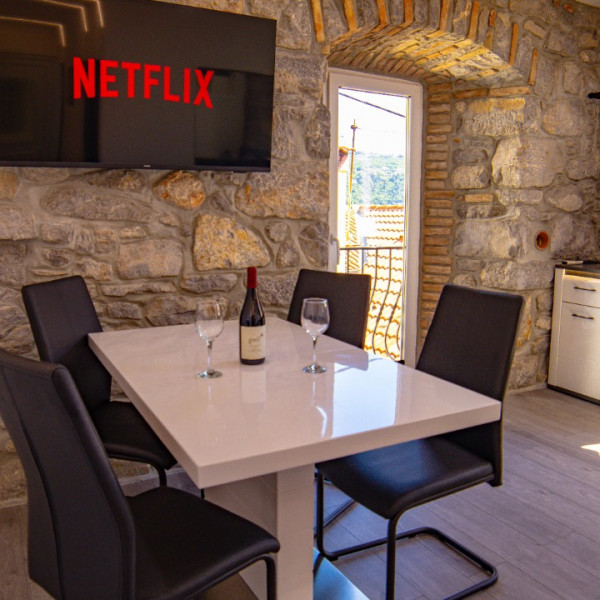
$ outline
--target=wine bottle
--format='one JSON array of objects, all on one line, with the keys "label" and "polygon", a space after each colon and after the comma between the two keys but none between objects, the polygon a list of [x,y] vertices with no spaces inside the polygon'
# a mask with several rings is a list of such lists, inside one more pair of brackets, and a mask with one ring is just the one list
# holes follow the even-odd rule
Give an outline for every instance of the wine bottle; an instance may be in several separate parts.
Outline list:
[{"label": "wine bottle", "polygon": [[247,271],[247,290],[245,300],[240,315],[240,360],[243,364],[256,365],[264,362],[266,354],[266,330],[264,313],[258,296],[257,285],[257,271],[256,267],[249,267]]}]

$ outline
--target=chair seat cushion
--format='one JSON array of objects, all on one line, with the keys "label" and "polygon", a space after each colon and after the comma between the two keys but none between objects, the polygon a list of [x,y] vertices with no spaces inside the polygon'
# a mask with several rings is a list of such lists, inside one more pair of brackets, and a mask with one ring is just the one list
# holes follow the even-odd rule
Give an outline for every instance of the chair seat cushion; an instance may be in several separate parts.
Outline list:
[{"label": "chair seat cushion", "polygon": [[279,545],[278,540],[258,526],[220,507],[189,493],[172,488],[160,487],[128,499],[136,527],[136,600],[169,600],[173,598],[188,598],[192,591],[197,591],[216,579],[227,576],[239,567],[258,555],[278,551]]},{"label": "chair seat cushion", "polygon": [[128,402],[115,401],[103,403],[91,412],[91,416],[106,449],[108,455],[117,458],[142,461],[168,469],[175,465],[176,460],[133,405]]},{"label": "chair seat cushion", "polygon": [[391,519],[409,508],[489,480],[493,477],[493,467],[490,463],[456,444],[440,437],[433,437],[387,447],[317,464],[320,472],[338,488],[372,511],[387,519]]}]

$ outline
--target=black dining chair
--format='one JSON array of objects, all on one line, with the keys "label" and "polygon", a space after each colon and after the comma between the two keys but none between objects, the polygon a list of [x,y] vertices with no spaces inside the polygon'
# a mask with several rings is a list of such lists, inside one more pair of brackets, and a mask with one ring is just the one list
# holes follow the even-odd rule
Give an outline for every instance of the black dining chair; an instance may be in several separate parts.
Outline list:
[{"label": "black dining chair", "polygon": [[[462,554],[486,573],[486,578],[450,596],[446,600],[457,600],[491,585],[497,580],[497,572],[494,566],[439,530],[427,527],[396,533],[398,519],[409,509],[485,482],[497,487],[502,482],[502,455],[501,420],[446,434],[399,444],[324,462],[318,464],[316,543],[320,553],[330,560],[383,544],[387,544],[386,585],[386,600],[394,600],[396,541],[424,534],[431,535]],[[515,339],[523,299],[516,295],[446,285],[443,290],[417,364],[417,369],[501,401],[504,396],[512,360]],[[388,521],[387,537],[333,552],[324,548],[324,478],[357,502]]]},{"label": "black dining chair", "polygon": [[84,279],[78,275],[61,279],[28,285],[22,288],[22,296],[33,334],[41,360],[64,365],[70,372],[78,388],[107,452],[110,457],[150,464],[158,473],[160,485],[166,485],[166,470],[174,466],[176,460],[132,404],[125,401],[111,401],[111,376],[88,345],[87,333],[103,331]]},{"label": "black dining chair", "polygon": [[301,269],[295,287],[289,309],[287,320],[300,325],[303,299],[310,297],[327,298],[330,312],[330,324],[325,334],[363,349],[370,301],[371,276],[367,274],[353,274]]},{"label": "black dining chair", "polygon": [[22,358],[0,349],[0,414],[15,445],[25,471],[28,495],[28,563],[30,577],[57,600],[183,600],[213,586],[257,561],[266,562],[268,600],[276,599],[275,566],[272,554],[279,550],[278,540],[258,526],[196,495],[169,487],[157,487],[133,497],[124,496],[90,416],[70,373],[64,366]]}]

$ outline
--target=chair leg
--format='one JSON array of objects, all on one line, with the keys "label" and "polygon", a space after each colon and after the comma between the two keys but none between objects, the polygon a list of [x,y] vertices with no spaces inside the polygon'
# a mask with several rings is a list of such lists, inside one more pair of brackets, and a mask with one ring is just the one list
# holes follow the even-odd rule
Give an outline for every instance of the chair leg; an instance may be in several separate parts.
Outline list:
[{"label": "chair leg", "polygon": [[326,550],[324,544],[324,486],[323,477],[319,474],[317,478],[316,509],[316,543],[319,553],[330,561],[334,561],[341,557],[385,544],[387,556],[386,571],[386,600],[394,600],[395,588],[395,562],[396,542],[403,539],[413,538],[419,535],[429,535],[434,537],[463,556],[487,574],[487,578],[452,595],[443,600],[459,600],[490,586],[498,580],[498,574],[496,568],[487,561],[444,533],[434,528],[424,527],[407,531],[396,533],[397,524],[401,515],[396,516],[388,521],[388,531],[386,537],[349,547],[336,550]]},{"label": "chair leg", "polygon": [[159,481],[159,485],[162,487],[167,485],[167,477],[165,469],[159,466],[155,465],[153,465],[158,474]]},{"label": "chair leg", "polygon": [[395,594],[395,584],[396,546],[396,528],[399,516],[388,521],[388,534],[386,540],[386,600],[394,600]]},{"label": "chair leg", "polygon": [[266,567],[267,583],[267,600],[276,600],[277,595],[276,584],[276,574],[275,561],[270,555],[266,555],[264,559]]}]

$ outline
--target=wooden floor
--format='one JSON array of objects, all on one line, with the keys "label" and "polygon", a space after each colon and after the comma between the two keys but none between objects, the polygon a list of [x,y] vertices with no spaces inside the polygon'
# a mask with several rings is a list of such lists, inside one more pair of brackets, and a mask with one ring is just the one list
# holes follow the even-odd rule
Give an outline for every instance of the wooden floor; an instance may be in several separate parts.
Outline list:
[{"label": "wooden floor", "polygon": [[[512,395],[505,400],[504,455],[504,485],[498,489],[484,485],[410,511],[401,519],[400,527],[412,527],[422,524],[437,526],[492,562],[499,570],[499,581],[492,587],[471,597],[480,600],[600,600],[600,406],[548,390],[540,390]],[[406,600],[440,599],[479,577],[473,567],[434,541],[411,540],[397,545],[397,597]],[[48,600],[49,596],[27,580],[25,555],[26,517],[25,506],[0,509],[0,600]],[[383,599],[384,555],[381,549],[338,561],[336,565],[372,600]],[[365,539],[384,530],[382,521],[357,506],[329,529],[330,545]],[[246,600],[246,593],[227,583],[205,599],[214,600]],[[336,503],[340,493],[330,495],[329,502]],[[596,449],[584,449],[589,445],[596,445]]]}]

